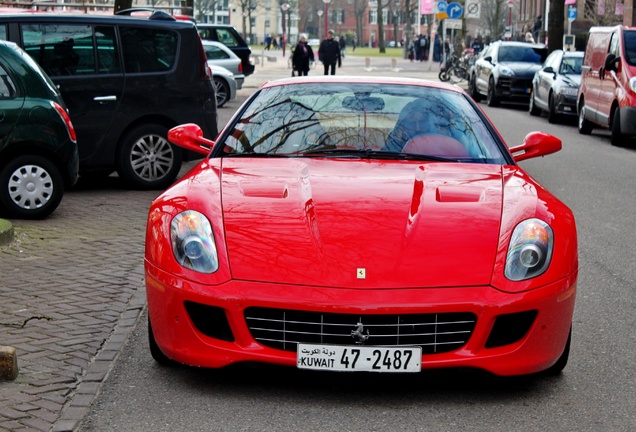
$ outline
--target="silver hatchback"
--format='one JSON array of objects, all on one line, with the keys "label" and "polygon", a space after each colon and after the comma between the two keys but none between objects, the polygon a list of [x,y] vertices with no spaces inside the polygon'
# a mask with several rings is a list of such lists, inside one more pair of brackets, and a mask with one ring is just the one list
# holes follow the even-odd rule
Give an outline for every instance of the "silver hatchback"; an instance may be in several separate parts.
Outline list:
[{"label": "silver hatchback", "polygon": [[241,89],[245,78],[241,61],[241,59],[222,43],[213,41],[202,40],[208,61],[208,65],[213,66],[220,66],[225,68],[232,72],[237,85],[237,89]]}]

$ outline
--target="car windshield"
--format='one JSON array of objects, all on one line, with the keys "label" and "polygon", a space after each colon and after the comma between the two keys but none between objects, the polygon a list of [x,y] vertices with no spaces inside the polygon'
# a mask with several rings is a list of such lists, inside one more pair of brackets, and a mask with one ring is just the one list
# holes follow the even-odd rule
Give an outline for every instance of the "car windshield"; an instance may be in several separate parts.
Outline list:
[{"label": "car windshield", "polygon": [[626,59],[625,59],[628,64],[633,66],[636,65],[636,31],[625,31],[624,33],[625,55]]},{"label": "car windshield", "polygon": [[521,62],[542,64],[545,60],[547,56],[547,51],[545,48],[541,48],[530,46],[501,46],[498,53],[498,62]]},{"label": "car windshield", "polygon": [[581,55],[576,57],[564,57],[561,66],[560,73],[565,75],[574,74],[581,75],[581,70],[583,58]]},{"label": "car windshield", "polygon": [[262,157],[314,157],[418,159],[503,164],[505,160],[497,141],[486,126],[483,119],[463,94],[449,90],[413,85],[350,83],[298,83],[267,88],[260,91],[230,129],[220,138],[215,155]]}]

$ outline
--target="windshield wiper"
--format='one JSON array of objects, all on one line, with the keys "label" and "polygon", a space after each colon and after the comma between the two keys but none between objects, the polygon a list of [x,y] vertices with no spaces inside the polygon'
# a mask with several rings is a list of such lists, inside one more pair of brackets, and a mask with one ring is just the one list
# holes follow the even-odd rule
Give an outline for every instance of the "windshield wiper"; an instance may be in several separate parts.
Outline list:
[{"label": "windshield wiper", "polygon": [[301,156],[310,157],[344,157],[359,158],[382,159],[415,160],[421,160],[447,162],[453,162],[457,160],[437,156],[398,152],[382,151],[367,149],[332,149],[330,150],[321,150],[307,151],[302,153]]}]

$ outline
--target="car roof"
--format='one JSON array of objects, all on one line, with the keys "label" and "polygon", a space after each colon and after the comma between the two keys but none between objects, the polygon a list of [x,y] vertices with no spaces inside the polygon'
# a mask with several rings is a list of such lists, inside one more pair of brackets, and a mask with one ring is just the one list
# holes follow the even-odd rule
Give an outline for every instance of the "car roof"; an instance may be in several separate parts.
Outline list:
[{"label": "car roof", "polygon": [[399,77],[368,77],[356,76],[336,75],[332,76],[317,75],[313,76],[286,78],[267,82],[260,87],[265,88],[288,85],[299,84],[343,83],[344,84],[368,84],[389,85],[393,84],[402,85],[410,85],[414,86],[434,88],[452,91],[458,93],[465,93],[462,89],[454,85],[441,82],[432,81],[415,78]]},{"label": "car roof", "polygon": [[526,42],[520,41],[496,41],[492,43],[498,44],[504,46],[529,46],[535,48],[546,48],[546,44],[534,44]]},{"label": "car roof", "polygon": [[107,15],[72,13],[52,13],[47,12],[43,13],[23,14],[25,13],[0,14],[0,20],[5,21],[22,22],[26,21],[33,22],[57,22],[62,21],[66,23],[105,22],[113,24],[134,24],[154,26],[161,26],[181,28],[194,28],[194,23],[189,21],[181,20],[154,19],[147,17],[120,15]]}]

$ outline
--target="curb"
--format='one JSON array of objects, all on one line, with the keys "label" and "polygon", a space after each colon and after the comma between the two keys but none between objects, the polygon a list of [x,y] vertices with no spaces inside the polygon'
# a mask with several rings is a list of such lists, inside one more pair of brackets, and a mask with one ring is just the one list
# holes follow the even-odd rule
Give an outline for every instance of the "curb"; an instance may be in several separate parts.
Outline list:
[{"label": "curb", "polygon": [[13,225],[8,221],[0,218],[0,246],[8,244],[12,242],[14,237],[14,230]]}]

